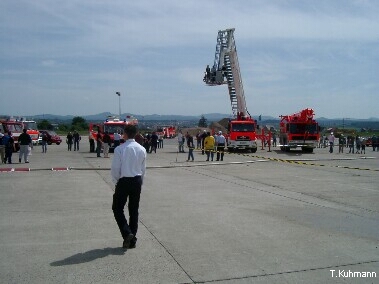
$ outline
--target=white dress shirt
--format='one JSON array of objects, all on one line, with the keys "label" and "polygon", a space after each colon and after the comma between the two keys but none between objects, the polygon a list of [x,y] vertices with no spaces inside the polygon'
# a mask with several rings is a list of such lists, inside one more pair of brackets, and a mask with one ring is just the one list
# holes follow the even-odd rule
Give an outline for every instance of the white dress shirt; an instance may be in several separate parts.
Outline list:
[{"label": "white dress shirt", "polygon": [[144,177],[146,169],[146,149],[143,147],[133,139],[128,139],[125,143],[120,146],[116,147],[114,151],[114,156],[112,162],[111,171],[112,181],[116,184],[120,178],[125,177],[132,177],[139,176]]},{"label": "white dress shirt", "polygon": [[116,132],[115,134],[114,132],[114,141],[119,141],[121,139],[121,135],[120,134]]},{"label": "white dress shirt", "polygon": [[226,140],[224,136],[223,135],[220,135],[216,136],[216,137],[215,141],[217,145],[219,144],[223,144],[225,145]]}]

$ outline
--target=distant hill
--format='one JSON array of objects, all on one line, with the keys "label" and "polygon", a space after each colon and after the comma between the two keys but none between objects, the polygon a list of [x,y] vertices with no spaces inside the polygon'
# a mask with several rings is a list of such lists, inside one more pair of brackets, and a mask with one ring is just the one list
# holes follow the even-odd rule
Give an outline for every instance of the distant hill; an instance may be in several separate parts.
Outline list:
[{"label": "distant hill", "polygon": [[[155,114],[143,115],[124,113],[120,118],[124,118],[127,116],[134,116],[140,121],[197,121],[204,115],[208,122],[217,122],[226,118],[231,118],[231,114],[211,113],[189,116],[191,115],[165,115]],[[373,127],[377,128],[377,124],[379,123],[379,118],[373,117],[366,119],[342,118],[330,118],[320,117],[315,119],[321,124],[332,125],[346,125],[344,126],[353,125],[371,125],[369,126],[361,126],[364,127]],[[24,117],[29,119],[40,120],[45,119],[54,122],[64,122],[72,120],[75,116],[71,115],[39,114],[40,115],[28,115]],[[99,114],[87,115],[81,115],[88,122],[96,122],[105,120],[109,116],[118,116],[109,112],[104,112]],[[277,123],[280,119],[279,117],[275,117],[262,115],[259,124],[264,123]],[[253,119],[259,120],[259,115],[253,115]],[[10,116],[4,115],[0,115],[0,117],[5,118]]]}]

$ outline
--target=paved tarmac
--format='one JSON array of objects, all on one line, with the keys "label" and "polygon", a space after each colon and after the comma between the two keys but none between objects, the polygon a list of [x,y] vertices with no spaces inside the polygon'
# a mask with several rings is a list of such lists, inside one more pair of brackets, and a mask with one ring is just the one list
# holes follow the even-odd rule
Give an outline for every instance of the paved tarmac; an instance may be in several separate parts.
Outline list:
[{"label": "paved tarmac", "polygon": [[0,283],[274,283],[379,283],[379,153],[367,148],[366,154],[329,153],[327,149],[316,149],[312,155],[296,151],[285,153],[275,149],[270,152],[260,149],[254,154],[226,154],[223,162],[205,162],[205,156],[195,151],[195,162],[186,162],[187,154],[177,153],[176,140],[165,140],[164,148],[148,156],[148,167],[141,198],[137,248],[125,251],[121,248],[122,240],[111,209],[113,189],[109,170],[112,159],[97,158],[95,153],[89,153],[89,146],[83,138],[80,151],[68,152],[65,144],[49,146],[47,154],[42,154],[40,146],[34,148],[29,164],[18,163],[18,153],[14,156],[12,165],[0,165],[1,194],[0,205]]}]

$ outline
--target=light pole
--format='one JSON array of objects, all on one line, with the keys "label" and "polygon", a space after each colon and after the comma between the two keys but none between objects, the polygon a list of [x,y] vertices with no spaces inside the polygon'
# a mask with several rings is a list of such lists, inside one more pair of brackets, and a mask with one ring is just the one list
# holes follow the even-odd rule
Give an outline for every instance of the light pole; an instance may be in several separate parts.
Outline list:
[{"label": "light pole", "polygon": [[120,92],[116,92],[117,96],[118,94],[119,100],[119,119],[121,119],[121,100],[120,102],[121,98],[120,100],[121,96]]}]

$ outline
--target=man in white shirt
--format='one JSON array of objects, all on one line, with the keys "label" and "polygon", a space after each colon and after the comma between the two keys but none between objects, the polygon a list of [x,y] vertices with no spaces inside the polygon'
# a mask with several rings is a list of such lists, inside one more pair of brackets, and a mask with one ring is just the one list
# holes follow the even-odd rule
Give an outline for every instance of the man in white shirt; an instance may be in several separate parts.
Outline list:
[{"label": "man in white shirt", "polygon": [[118,131],[114,133],[114,148],[115,148],[120,145],[121,136],[119,132],[119,130],[116,130]]},{"label": "man in white shirt", "polygon": [[[132,125],[125,126],[124,134],[125,142],[114,150],[114,156],[112,161],[111,172],[112,180],[116,185],[115,192],[113,196],[113,201],[112,208],[114,215],[122,236],[124,240],[123,244],[123,248],[134,248],[137,240],[136,236],[138,228],[138,213],[141,189],[144,175],[146,170],[146,149],[136,142],[134,138],[137,132],[136,126]],[[128,199],[129,225],[124,214],[124,208]]]}]

